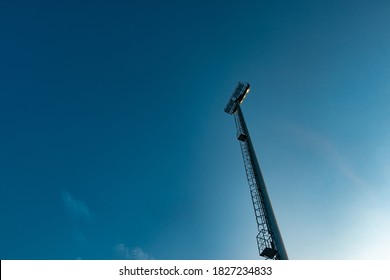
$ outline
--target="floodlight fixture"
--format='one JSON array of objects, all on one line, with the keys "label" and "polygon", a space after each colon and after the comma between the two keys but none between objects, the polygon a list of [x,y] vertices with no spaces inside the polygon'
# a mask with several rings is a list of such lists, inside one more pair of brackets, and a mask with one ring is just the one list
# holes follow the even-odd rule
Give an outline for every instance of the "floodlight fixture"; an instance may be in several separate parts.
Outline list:
[{"label": "floodlight fixture", "polygon": [[235,113],[238,107],[243,101],[248,93],[250,89],[250,87],[249,83],[238,82],[238,83],[227,104],[225,107],[224,111],[229,114],[231,115]]}]

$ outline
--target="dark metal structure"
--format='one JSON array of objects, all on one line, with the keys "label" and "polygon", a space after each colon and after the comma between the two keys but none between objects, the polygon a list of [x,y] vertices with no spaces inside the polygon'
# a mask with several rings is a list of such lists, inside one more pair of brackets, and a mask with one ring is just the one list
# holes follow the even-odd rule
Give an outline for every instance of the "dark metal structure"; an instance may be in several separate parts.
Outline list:
[{"label": "dark metal structure", "polygon": [[243,101],[249,91],[250,85],[246,83],[239,82],[228,102],[224,110],[227,114],[234,115],[237,132],[237,138],[240,144],[252,200],[258,229],[257,241],[259,254],[266,259],[287,260],[288,257],[276,219],[260,168],[245,121],[240,105]]}]

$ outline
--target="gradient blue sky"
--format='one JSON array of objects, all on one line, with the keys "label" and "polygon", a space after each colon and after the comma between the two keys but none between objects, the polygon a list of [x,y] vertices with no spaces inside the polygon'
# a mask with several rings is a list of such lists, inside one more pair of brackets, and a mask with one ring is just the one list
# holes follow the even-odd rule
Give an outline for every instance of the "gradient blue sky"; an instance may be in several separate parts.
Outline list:
[{"label": "gradient blue sky", "polygon": [[257,259],[256,226],[239,145],[236,139],[233,118],[222,111],[238,80],[249,82],[253,88],[242,106],[289,256],[293,259],[386,259],[390,250],[390,145],[390,1],[380,1],[119,1],[35,1],[1,0],[0,8],[0,259]]}]

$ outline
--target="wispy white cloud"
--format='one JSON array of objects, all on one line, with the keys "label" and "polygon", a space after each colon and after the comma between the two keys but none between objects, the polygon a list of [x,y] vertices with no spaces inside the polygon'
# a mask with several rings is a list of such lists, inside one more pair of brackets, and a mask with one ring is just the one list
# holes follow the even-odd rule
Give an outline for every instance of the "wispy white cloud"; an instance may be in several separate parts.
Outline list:
[{"label": "wispy white cloud", "polygon": [[355,185],[363,188],[368,190],[368,183],[360,176],[357,173],[353,168],[349,160],[339,151],[335,145],[330,139],[325,136],[295,124],[289,123],[286,128],[305,145],[309,147],[326,158],[328,162],[334,166],[339,172],[351,180]]},{"label": "wispy white cloud", "polygon": [[89,222],[95,221],[95,217],[86,204],[82,201],[74,199],[68,192],[64,191],[61,194],[63,202],[65,206],[67,212],[70,218],[76,220],[81,220]]},{"label": "wispy white cloud", "polygon": [[114,249],[118,257],[123,259],[136,260],[144,260],[153,259],[153,257],[147,253],[143,251],[140,247],[135,247],[131,249],[126,246],[125,244],[121,243],[122,244],[117,244]]},{"label": "wispy white cloud", "polygon": [[134,258],[140,260],[153,259],[149,254],[144,252],[141,248],[137,247],[133,248],[131,252]]}]

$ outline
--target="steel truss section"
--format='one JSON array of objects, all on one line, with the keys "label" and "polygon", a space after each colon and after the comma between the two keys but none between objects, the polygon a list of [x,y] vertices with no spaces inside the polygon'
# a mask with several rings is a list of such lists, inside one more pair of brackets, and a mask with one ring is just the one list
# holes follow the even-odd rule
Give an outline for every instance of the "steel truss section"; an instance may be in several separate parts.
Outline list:
[{"label": "steel truss section", "polygon": [[239,141],[242,153],[247,179],[248,181],[258,229],[257,240],[259,255],[268,259],[288,259],[284,246],[276,221],[261,172],[257,160],[245,122],[240,106],[238,108],[234,115],[237,132],[237,138]]}]

